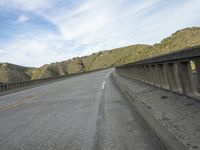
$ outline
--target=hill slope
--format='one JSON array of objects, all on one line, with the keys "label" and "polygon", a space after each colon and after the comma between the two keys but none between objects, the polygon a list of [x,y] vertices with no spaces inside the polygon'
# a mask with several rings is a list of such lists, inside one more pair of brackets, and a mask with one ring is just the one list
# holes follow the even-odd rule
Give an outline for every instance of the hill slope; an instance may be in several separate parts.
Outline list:
[{"label": "hill slope", "polygon": [[34,69],[35,68],[30,68],[16,65],[7,63],[0,63],[0,83],[15,82],[19,81],[23,81],[30,80],[31,78],[32,72]]},{"label": "hill slope", "polygon": [[30,68],[18,66],[10,64],[0,64],[0,82],[9,82],[26,80],[43,78],[69,74],[82,72],[100,69],[112,67],[151,57],[167,53],[185,48],[190,47],[197,45],[200,45],[200,27],[194,27],[192,28],[188,28],[180,30],[173,34],[169,37],[161,41],[161,43],[155,44],[152,46],[139,44],[105,51],[101,51],[88,56],[74,58],[66,61],[49,64],[36,69],[37,68]]}]

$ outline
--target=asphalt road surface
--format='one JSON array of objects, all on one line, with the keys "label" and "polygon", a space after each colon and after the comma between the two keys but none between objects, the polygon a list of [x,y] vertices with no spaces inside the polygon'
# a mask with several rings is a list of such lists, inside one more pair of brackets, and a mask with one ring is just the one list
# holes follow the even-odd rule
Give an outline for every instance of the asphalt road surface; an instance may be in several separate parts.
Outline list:
[{"label": "asphalt road surface", "polygon": [[144,122],[137,114],[125,98],[121,93],[110,75],[111,70],[105,70],[68,78],[64,80],[37,87],[8,95],[0,97],[0,150],[163,150],[165,149],[159,140]]}]

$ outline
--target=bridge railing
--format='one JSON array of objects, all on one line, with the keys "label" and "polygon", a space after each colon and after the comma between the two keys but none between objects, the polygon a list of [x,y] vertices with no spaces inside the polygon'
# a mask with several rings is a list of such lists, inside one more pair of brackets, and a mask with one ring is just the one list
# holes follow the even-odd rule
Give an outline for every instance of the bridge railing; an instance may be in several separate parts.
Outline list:
[{"label": "bridge railing", "polygon": [[137,80],[168,90],[184,95],[188,96],[193,98],[200,99],[199,89],[200,81],[200,45],[198,46],[197,46],[185,49],[168,54],[159,56],[128,64],[117,67],[116,68],[116,72],[124,76]]},{"label": "bridge railing", "polygon": [[60,77],[55,77],[40,79],[32,80],[28,81],[14,82],[12,83],[0,84],[0,96],[8,93],[11,93],[18,90],[24,89],[35,86],[40,84],[49,82],[61,79],[67,77],[65,76],[58,76]]},{"label": "bridge railing", "polygon": [[102,69],[96,69],[98,70],[93,70],[85,72],[74,73],[66,75],[59,76],[46,78],[39,79],[26,81],[14,82],[12,83],[0,84],[0,96],[4,95],[18,91],[30,88],[43,84],[50,83],[52,82],[61,80],[66,79],[66,78],[75,76],[84,74],[91,73],[97,71],[104,70]]}]

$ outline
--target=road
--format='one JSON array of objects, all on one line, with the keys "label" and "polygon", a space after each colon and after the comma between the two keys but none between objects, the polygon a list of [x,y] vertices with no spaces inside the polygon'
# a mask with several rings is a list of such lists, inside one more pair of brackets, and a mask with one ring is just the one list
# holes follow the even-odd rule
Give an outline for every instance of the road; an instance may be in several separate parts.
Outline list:
[{"label": "road", "polygon": [[127,100],[121,93],[110,75],[111,70],[105,70],[68,78],[64,80],[37,87],[8,95],[0,97],[0,149],[5,150],[84,150],[164,150],[165,149],[159,140],[144,122],[137,114]]}]

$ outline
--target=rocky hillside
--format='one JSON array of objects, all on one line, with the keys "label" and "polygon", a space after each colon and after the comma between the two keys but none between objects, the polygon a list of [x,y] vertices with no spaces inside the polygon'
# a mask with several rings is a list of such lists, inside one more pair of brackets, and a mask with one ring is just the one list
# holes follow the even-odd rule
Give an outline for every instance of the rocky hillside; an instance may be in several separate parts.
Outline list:
[{"label": "rocky hillside", "polygon": [[126,47],[105,51],[101,51],[88,56],[81,57],[77,57],[66,61],[54,63],[46,65],[45,65],[34,71],[33,70],[33,74],[32,79],[42,78],[68,74],[77,73],[94,70],[112,67],[116,65],[119,61],[118,65],[126,63],[120,59],[124,57],[128,57],[130,55],[134,55],[132,54],[137,53],[138,50],[145,50],[146,48],[150,48],[150,46],[146,45],[134,45]]},{"label": "rocky hillside", "polygon": [[24,81],[29,80],[31,79],[32,71],[35,69],[33,68],[29,68],[21,66],[18,66],[13,64],[5,63],[0,63],[0,84],[3,83],[11,82]]},{"label": "rocky hillside", "polygon": [[69,74],[82,72],[100,69],[112,67],[151,57],[167,53],[185,48],[190,47],[197,45],[200,45],[200,27],[194,27],[192,28],[188,28],[180,30],[173,34],[169,37],[161,41],[161,43],[155,44],[153,46],[147,45],[143,45],[141,44],[124,47],[111,50],[101,51],[88,56],[80,57],[75,58],[61,62],[54,63],[45,65],[39,68],[28,68],[6,63],[0,63],[0,83],[19,81],[43,78]]},{"label": "rocky hillside", "polygon": [[151,47],[152,48],[148,49],[144,57],[142,58],[146,58],[155,56],[172,52],[178,50],[190,47],[197,45],[200,45],[200,27],[195,27],[191,28],[188,28],[181,30],[178,31],[173,34],[169,37],[161,41],[161,43],[156,44]]}]

